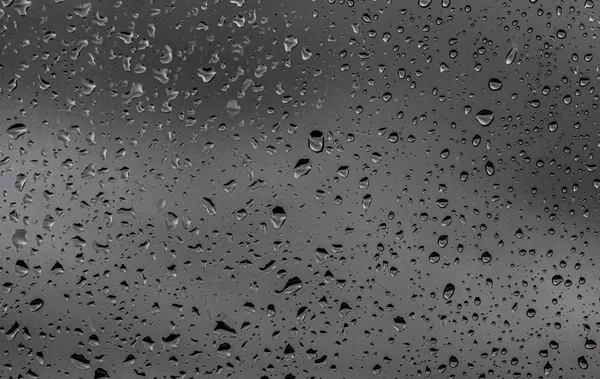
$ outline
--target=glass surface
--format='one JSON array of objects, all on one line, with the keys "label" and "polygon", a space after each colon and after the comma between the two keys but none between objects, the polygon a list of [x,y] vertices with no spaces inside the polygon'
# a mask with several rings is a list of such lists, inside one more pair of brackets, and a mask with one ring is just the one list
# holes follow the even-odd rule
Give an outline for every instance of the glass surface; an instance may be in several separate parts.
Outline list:
[{"label": "glass surface", "polygon": [[0,131],[1,234],[0,291],[0,378],[67,378],[299,378],[598,378],[599,288],[599,212],[600,196],[598,106],[598,10],[593,1],[331,0],[114,1],[2,0],[0,6],[0,100],[4,121]]}]

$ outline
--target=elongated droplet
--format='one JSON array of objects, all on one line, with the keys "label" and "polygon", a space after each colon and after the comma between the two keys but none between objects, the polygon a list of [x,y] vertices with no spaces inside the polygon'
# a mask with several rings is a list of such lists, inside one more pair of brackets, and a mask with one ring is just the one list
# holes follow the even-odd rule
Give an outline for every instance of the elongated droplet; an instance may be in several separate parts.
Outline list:
[{"label": "elongated droplet", "polygon": [[509,52],[506,57],[505,62],[508,65],[512,64],[514,61],[516,57],[517,51],[518,53],[518,48],[516,44],[514,42],[511,49]]},{"label": "elongated droplet", "polygon": [[445,287],[443,291],[443,297],[445,300],[449,300],[454,294],[455,290],[455,286],[453,284],[449,283],[445,286]]}]

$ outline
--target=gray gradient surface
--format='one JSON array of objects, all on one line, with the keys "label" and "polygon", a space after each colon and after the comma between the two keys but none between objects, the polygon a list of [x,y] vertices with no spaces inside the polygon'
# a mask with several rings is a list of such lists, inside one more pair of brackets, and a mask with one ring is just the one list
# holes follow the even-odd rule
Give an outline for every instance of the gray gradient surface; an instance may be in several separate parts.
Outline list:
[{"label": "gray gradient surface", "polygon": [[6,0],[0,6],[0,100],[4,117],[0,149],[2,203],[0,283],[0,378],[415,378],[595,378],[599,376],[596,342],[599,327],[598,210],[600,188],[598,115],[597,10],[592,1],[461,1],[455,0],[365,1],[95,1],[91,2]]}]

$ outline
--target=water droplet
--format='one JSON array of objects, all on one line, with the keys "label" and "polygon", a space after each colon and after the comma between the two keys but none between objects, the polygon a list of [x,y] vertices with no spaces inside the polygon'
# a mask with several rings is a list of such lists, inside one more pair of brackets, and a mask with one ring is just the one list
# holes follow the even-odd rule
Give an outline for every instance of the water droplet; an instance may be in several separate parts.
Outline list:
[{"label": "water droplet", "polygon": [[71,363],[77,368],[80,369],[85,370],[90,368],[91,366],[90,361],[80,354],[72,354],[70,358]]},{"label": "water droplet", "polygon": [[491,111],[486,109],[483,109],[478,112],[475,117],[481,126],[487,126],[491,124],[494,119],[494,112]]},{"label": "water droplet", "polygon": [[439,199],[436,201],[436,205],[440,208],[446,208],[448,204],[448,200],[446,199]]},{"label": "water droplet", "polygon": [[491,78],[488,83],[488,87],[493,91],[497,91],[501,89],[503,84],[500,80],[496,78]]},{"label": "water droplet", "polygon": [[286,283],[282,290],[274,292],[278,293],[291,294],[301,289],[303,285],[302,281],[297,277],[292,277],[294,278],[289,279]]},{"label": "water droplet", "polygon": [[29,305],[30,309],[32,312],[36,312],[40,310],[43,306],[44,305],[44,301],[42,299],[38,298],[34,299],[35,300],[30,301]]},{"label": "water droplet", "polygon": [[400,316],[395,316],[394,319],[394,328],[399,332],[405,329],[406,327],[406,322],[404,318]]},{"label": "water droplet", "polygon": [[12,237],[12,242],[15,247],[18,251],[27,245],[27,231],[24,229],[16,229]]},{"label": "water droplet", "polygon": [[299,159],[295,166],[293,171],[293,175],[295,179],[298,179],[303,176],[308,174],[311,171],[312,167],[310,160],[306,158],[302,158],[300,159]]},{"label": "water droplet", "polygon": [[552,277],[552,283],[555,287],[563,282],[563,278],[562,276],[557,274]]},{"label": "water droplet", "polygon": [[217,213],[216,205],[214,203],[210,198],[204,197],[202,199],[202,203],[207,213],[211,216],[215,216]]},{"label": "water droplet", "polygon": [[167,230],[172,230],[176,228],[178,226],[179,222],[179,217],[175,214],[172,212],[167,212],[165,215],[165,223]]},{"label": "water droplet", "polygon": [[516,43],[513,43],[513,44],[510,50],[506,56],[505,63],[508,65],[512,64],[514,61],[516,57],[518,50]]},{"label": "water droplet", "polygon": [[536,313],[536,310],[532,308],[529,308],[526,312],[527,317],[531,318],[535,317]]},{"label": "water droplet", "polygon": [[27,129],[25,125],[21,123],[16,123],[8,128],[7,131],[7,135],[8,133],[9,137],[16,140],[17,139],[23,135],[27,133]]},{"label": "water droplet", "polygon": [[209,82],[215,77],[216,73],[217,72],[213,69],[208,67],[202,67],[200,68],[199,68],[197,73],[204,83],[208,83]]},{"label": "water droplet", "polygon": [[20,330],[20,326],[18,322],[14,322],[12,325],[5,333],[7,340],[11,341],[15,338],[17,334]]},{"label": "water droplet", "polygon": [[318,153],[324,150],[324,135],[322,131],[316,130],[314,130],[310,132],[308,140],[308,145],[310,149],[314,152]]},{"label": "water droplet", "polygon": [[18,260],[15,264],[15,270],[16,274],[20,277],[24,277],[28,275],[29,271],[29,268],[27,264],[22,260]]},{"label": "water droplet", "polygon": [[436,252],[432,252],[429,256],[429,262],[433,264],[439,262],[440,258],[440,254]]},{"label": "water droplet", "polygon": [[271,222],[273,226],[277,229],[281,228],[285,221],[287,217],[284,209],[280,206],[277,206],[272,209],[272,213],[270,219]]},{"label": "water droplet", "polygon": [[241,111],[241,107],[238,103],[237,100],[233,99],[234,100],[229,100],[226,105],[226,109],[228,113],[232,116],[234,116],[240,113]]},{"label": "water droplet", "polygon": [[481,256],[481,261],[485,264],[490,263],[492,259],[492,255],[488,252],[484,252]]},{"label": "water droplet", "polygon": [[485,170],[487,175],[490,176],[494,175],[495,171],[495,168],[492,162],[491,161],[487,161],[485,164]]},{"label": "water droplet", "polygon": [[445,286],[445,287],[443,291],[443,297],[445,300],[449,300],[454,295],[455,291],[455,287],[453,284],[449,283]]},{"label": "water droplet", "polygon": [[298,44],[298,40],[295,36],[291,35],[289,36],[287,36],[284,40],[284,47],[286,52],[291,52],[292,49]]},{"label": "water droplet", "polygon": [[236,336],[236,331],[231,327],[224,322],[222,321],[218,321],[217,324],[214,329],[214,333],[217,337],[218,338],[223,338],[227,337],[231,338]]}]

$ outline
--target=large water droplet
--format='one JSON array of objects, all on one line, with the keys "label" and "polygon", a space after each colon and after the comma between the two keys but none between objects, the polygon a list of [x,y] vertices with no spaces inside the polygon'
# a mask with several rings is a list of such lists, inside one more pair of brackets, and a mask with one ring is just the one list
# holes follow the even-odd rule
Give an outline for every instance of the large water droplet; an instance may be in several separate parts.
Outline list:
[{"label": "large water droplet", "polygon": [[273,226],[277,229],[281,228],[285,221],[287,216],[286,215],[285,211],[281,206],[277,206],[273,208],[270,220]]},{"label": "large water droplet", "polygon": [[292,293],[296,292],[302,288],[302,281],[297,277],[293,277],[287,281],[283,289],[279,291],[276,291],[276,293],[292,294]]},{"label": "large water droplet", "polygon": [[19,250],[27,245],[27,231],[24,229],[16,229],[12,237],[12,242],[16,249]]},{"label": "large water droplet", "polygon": [[11,139],[17,139],[26,133],[27,133],[27,129],[25,125],[21,123],[17,123],[7,128],[7,133]]},{"label": "large water droplet", "polygon": [[585,357],[581,356],[578,359],[578,366],[583,369],[587,369],[589,366],[587,361]]},{"label": "large water droplet", "polygon": [[29,268],[27,264],[22,260],[18,260],[15,264],[15,270],[16,274],[20,277],[23,277],[29,274]]},{"label": "large water droplet", "polygon": [[501,89],[503,84],[500,80],[496,78],[493,78],[489,80],[488,84],[489,88],[493,91],[497,91]]},{"label": "large water droplet", "polygon": [[492,162],[491,161],[487,161],[485,164],[485,170],[487,175],[490,176],[494,175],[495,171],[495,168]]},{"label": "large water droplet", "polygon": [[312,168],[312,166],[310,160],[306,158],[301,158],[303,159],[299,159],[294,168],[293,173],[294,178],[297,179],[309,173]]},{"label": "large water droplet", "polygon": [[44,301],[42,299],[38,298],[37,298],[33,300],[29,303],[30,310],[33,312],[36,312],[40,310],[43,306],[44,305]]},{"label": "large water droplet", "polygon": [[291,35],[289,36],[287,36],[284,40],[284,47],[286,52],[291,52],[292,49],[298,44],[298,40],[295,36]]},{"label": "large water droplet", "polygon": [[482,109],[475,115],[476,119],[481,126],[487,126],[491,124],[494,119],[494,112],[491,111],[486,109]]},{"label": "large water droplet", "polygon": [[199,68],[197,73],[204,83],[208,83],[209,82],[215,77],[216,73],[217,72],[213,69],[208,67],[202,67],[200,68]]},{"label": "large water droplet", "polygon": [[88,369],[91,367],[90,361],[82,355],[80,354],[73,354],[70,358],[71,362],[75,367],[83,370]]},{"label": "large water droplet", "polygon": [[314,130],[310,132],[308,142],[309,148],[313,151],[319,153],[319,152],[323,151],[324,145],[324,135],[322,131],[316,130]]},{"label": "large water droplet", "polygon": [[446,300],[448,300],[454,295],[455,291],[455,287],[452,283],[448,283],[445,287],[443,291],[443,298]]}]

